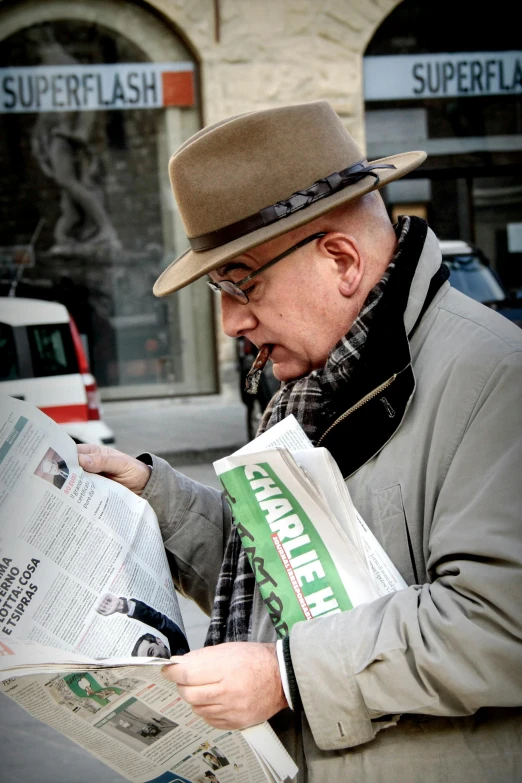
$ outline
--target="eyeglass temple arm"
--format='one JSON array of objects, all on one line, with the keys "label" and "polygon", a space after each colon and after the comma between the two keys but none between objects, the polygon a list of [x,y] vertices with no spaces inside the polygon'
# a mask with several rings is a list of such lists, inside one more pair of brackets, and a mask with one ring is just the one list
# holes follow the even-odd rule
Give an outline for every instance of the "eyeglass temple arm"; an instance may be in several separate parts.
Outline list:
[{"label": "eyeglass temple arm", "polygon": [[299,249],[303,246],[314,240],[325,236],[327,232],[320,232],[304,239],[264,265],[236,283],[234,284],[238,287],[248,282],[257,275],[266,270],[276,263]]}]

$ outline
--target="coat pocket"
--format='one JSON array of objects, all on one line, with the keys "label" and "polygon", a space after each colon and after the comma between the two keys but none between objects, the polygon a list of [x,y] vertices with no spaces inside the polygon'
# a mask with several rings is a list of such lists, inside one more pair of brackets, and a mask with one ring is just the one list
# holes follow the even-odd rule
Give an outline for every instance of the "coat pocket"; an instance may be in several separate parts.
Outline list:
[{"label": "coat pocket", "polygon": [[405,513],[400,484],[396,484],[384,489],[374,492],[373,500],[374,508],[374,518],[378,519],[382,546],[408,585],[418,584],[417,570]]}]

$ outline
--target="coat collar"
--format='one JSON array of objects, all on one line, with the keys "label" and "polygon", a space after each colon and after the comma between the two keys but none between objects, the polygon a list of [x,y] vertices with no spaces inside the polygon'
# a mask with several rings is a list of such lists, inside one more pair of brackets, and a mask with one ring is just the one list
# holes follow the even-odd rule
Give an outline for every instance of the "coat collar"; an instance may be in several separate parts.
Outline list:
[{"label": "coat collar", "polygon": [[430,283],[433,276],[440,267],[442,260],[441,253],[437,238],[432,230],[428,228],[426,238],[411,285],[408,301],[404,315],[404,323],[406,334],[409,334],[417,320],[425,301]]},{"label": "coat collar", "polygon": [[415,379],[411,362],[409,335],[432,302],[447,277],[440,272],[441,254],[434,234],[427,227],[423,234],[417,233],[417,251],[406,259],[402,269],[397,268],[390,279],[386,294],[376,313],[376,319],[369,333],[363,356],[359,362],[351,384],[337,400],[337,417],[330,421],[316,444],[328,448],[346,479],[376,455],[394,435],[401,425],[415,390]]}]

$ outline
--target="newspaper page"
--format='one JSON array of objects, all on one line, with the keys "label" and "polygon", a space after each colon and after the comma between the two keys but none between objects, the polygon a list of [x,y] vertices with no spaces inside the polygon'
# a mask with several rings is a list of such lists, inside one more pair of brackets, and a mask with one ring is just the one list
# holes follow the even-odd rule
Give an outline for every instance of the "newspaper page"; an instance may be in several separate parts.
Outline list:
[{"label": "newspaper page", "polygon": [[[158,666],[136,664],[163,661],[189,649],[157,521],[150,505],[127,489],[103,477],[84,472],[78,464],[75,444],[58,425],[32,406],[12,398],[0,397],[0,661],[1,691],[35,716],[75,741],[129,780],[141,783],[148,781],[208,781],[210,771],[220,783],[256,783],[295,776],[297,769],[287,754],[289,772],[275,779],[240,732],[226,732],[209,727],[178,695],[176,685],[164,679]],[[28,666],[24,673],[37,670],[38,662],[46,673],[23,677],[13,664],[8,678],[9,660],[24,665],[23,644]],[[268,748],[272,740],[280,744],[268,725],[262,727]]]},{"label": "newspaper page", "polygon": [[207,770],[219,770],[216,776],[220,783],[265,783],[275,778],[267,777],[250,746],[241,733],[214,729],[193,713],[190,707],[180,698],[174,685],[163,678],[159,670],[151,667],[64,672],[3,680],[1,690],[37,718],[56,729],[83,747],[127,779],[134,781],[173,781],[205,783],[209,780]]},{"label": "newspaper page", "polygon": [[183,624],[155,514],[148,503],[117,483],[103,477],[84,472],[78,464],[76,446],[63,430],[38,410],[16,399],[3,397],[0,402],[0,633],[6,636],[26,639],[94,658],[129,657],[168,657],[188,650]]},{"label": "newspaper page", "polygon": [[280,447],[288,449],[289,451],[314,450],[314,446],[302,428],[293,414],[291,414],[235,452],[236,455],[240,454],[258,452],[267,449]]}]

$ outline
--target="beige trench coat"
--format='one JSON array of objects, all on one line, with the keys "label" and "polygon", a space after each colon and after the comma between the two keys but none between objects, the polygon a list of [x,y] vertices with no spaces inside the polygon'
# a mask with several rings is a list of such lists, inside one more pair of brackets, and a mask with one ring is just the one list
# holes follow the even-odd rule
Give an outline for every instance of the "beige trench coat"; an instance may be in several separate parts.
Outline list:
[{"label": "beige trench coat", "polygon": [[[410,586],[406,589],[348,612],[297,624],[290,633],[291,653],[304,710],[300,717],[286,710],[271,721],[300,767],[299,782],[362,781],[369,783],[472,783],[522,781],[522,525],[522,331],[494,312],[451,289],[447,282],[435,297],[410,343],[417,388],[400,428],[386,446],[346,482],[355,504]],[[209,613],[230,524],[229,512],[219,493],[189,480],[155,457],[154,470],[144,493],[157,512],[167,549],[173,554],[175,578],[180,589]],[[430,230],[413,282],[404,320],[409,332],[424,302],[430,279],[441,262],[437,241]],[[257,594],[254,607],[253,640],[268,641],[276,637]]]}]

